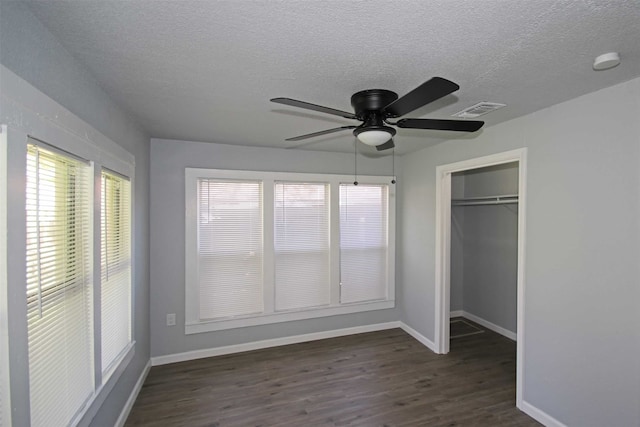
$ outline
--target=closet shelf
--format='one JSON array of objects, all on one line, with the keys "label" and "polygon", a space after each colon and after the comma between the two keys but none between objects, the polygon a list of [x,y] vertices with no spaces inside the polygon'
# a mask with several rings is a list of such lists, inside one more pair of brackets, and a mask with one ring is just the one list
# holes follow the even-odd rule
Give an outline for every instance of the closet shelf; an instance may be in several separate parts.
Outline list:
[{"label": "closet shelf", "polygon": [[518,194],[510,194],[508,195],[487,196],[483,197],[474,197],[458,199],[451,199],[452,206],[463,206],[486,205],[509,204],[518,204]]}]

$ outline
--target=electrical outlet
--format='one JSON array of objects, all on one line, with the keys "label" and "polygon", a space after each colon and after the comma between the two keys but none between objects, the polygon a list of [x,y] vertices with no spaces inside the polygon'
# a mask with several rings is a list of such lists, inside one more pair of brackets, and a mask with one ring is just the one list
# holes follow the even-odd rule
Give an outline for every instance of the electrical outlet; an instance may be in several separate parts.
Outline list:
[{"label": "electrical outlet", "polygon": [[176,324],[176,315],[175,313],[171,313],[166,315],[166,325],[169,326],[175,326]]}]

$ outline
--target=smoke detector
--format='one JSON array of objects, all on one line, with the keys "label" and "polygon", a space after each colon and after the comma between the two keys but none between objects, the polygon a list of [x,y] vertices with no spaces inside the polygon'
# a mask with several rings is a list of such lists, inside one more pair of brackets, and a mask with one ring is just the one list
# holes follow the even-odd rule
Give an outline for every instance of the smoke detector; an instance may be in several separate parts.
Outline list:
[{"label": "smoke detector", "polygon": [[593,65],[593,69],[597,71],[602,70],[606,70],[614,67],[620,64],[620,55],[616,52],[610,52],[601,55],[596,58]]},{"label": "smoke detector", "polygon": [[452,115],[453,117],[468,118],[475,118],[496,110],[506,106],[506,104],[495,103],[489,102],[480,102],[463,110],[456,113]]}]

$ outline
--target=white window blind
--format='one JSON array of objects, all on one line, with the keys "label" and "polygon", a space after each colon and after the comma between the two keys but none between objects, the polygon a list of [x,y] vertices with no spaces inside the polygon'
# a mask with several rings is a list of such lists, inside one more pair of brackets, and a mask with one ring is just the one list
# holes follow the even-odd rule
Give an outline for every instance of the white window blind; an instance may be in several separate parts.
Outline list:
[{"label": "white window blind", "polygon": [[387,298],[388,262],[388,185],[364,185],[340,184],[340,262],[341,292],[340,299],[341,303],[351,303],[378,300]]},{"label": "white window blind", "polygon": [[108,373],[120,359],[123,353],[131,342],[131,214],[130,181],[103,169],[101,176],[101,353],[101,364],[103,373]]},{"label": "white window blind", "polygon": [[92,286],[92,215],[92,182],[89,165],[74,158],[30,144],[27,151],[27,177],[26,200],[27,232],[27,308],[31,426],[67,425],[90,398],[94,387],[93,359]]},{"label": "white window blind", "polygon": [[197,182],[197,231],[199,318],[203,320],[261,313],[263,309],[263,244],[262,185],[260,181],[240,181],[199,178]]},{"label": "white window blind", "polygon": [[329,199],[328,201],[329,185],[324,183],[298,183],[276,182],[275,186],[274,203],[274,214],[275,228],[274,232],[275,264],[275,310],[288,310],[322,306],[330,303],[330,292]]}]

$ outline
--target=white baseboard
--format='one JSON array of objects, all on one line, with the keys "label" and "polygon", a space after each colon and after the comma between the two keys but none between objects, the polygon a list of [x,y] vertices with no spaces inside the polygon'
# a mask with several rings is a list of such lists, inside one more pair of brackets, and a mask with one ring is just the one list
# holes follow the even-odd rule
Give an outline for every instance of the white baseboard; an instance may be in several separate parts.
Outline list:
[{"label": "white baseboard", "polygon": [[523,401],[520,409],[525,413],[533,418],[542,424],[547,427],[567,427],[566,425],[551,416],[545,412],[530,404],[524,401]]},{"label": "white baseboard", "polygon": [[457,310],[453,311],[450,311],[450,318],[459,317],[463,317],[464,313],[464,311],[462,310]]},{"label": "white baseboard", "polygon": [[507,329],[497,325],[482,318],[468,312],[462,311],[460,315],[465,318],[481,325],[488,329],[493,331],[510,339],[516,342],[517,338],[517,334]]},{"label": "white baseboard", "polygon": [[131,410],[140,391],[149,372],[152,365],[151,360],[149,360],[146,365],[139,377],[117,420],[114,427],[123,427]]},{"label": "white baseboard", "polygon": [[436,353],[435,347],[435,343],[424,336],[414,329],[402,322],[399,322],[399,327],[414,338],[432,351]]},{"label": "white baseboard", "polygon": [[319,332],[293,336],[264,340],[234,345],[192,351],[153,357],[151,359],[151,365],[155,366],[210,357],[243,352],[298,343],[363,333],[397,328],[401,327],[400,322],[390,322]]}]

